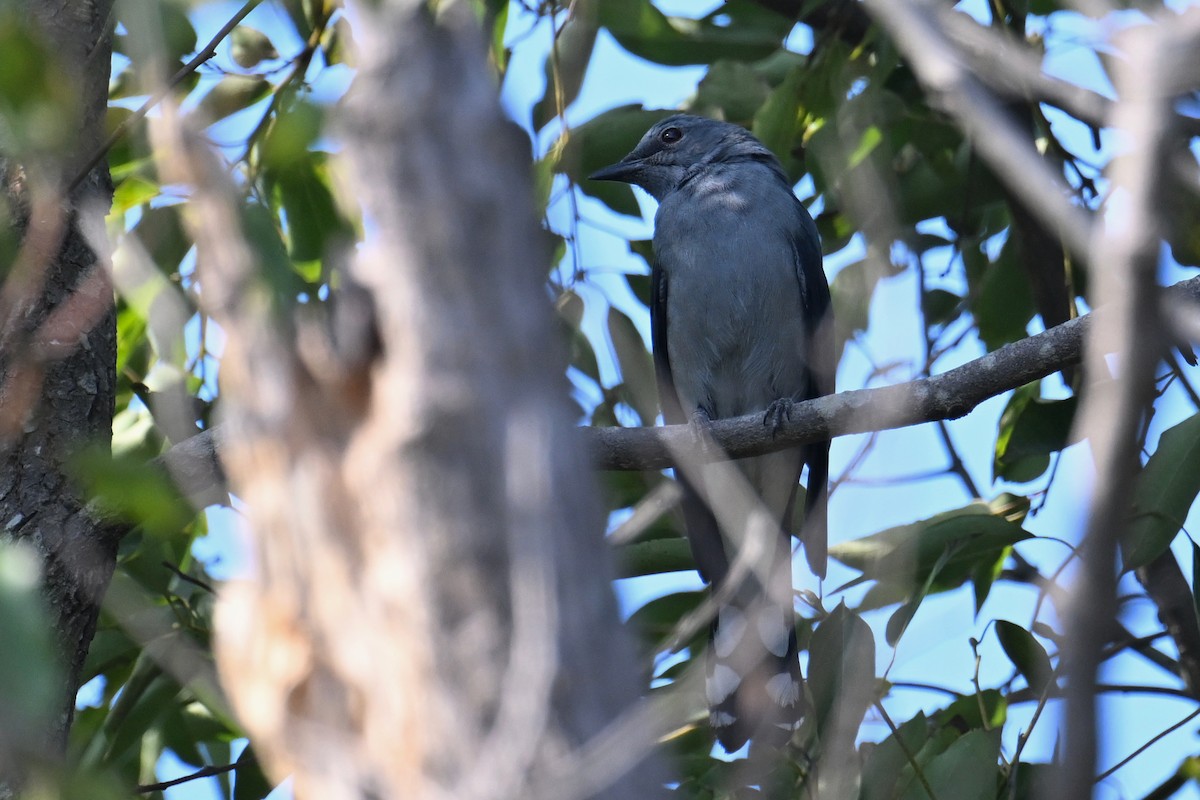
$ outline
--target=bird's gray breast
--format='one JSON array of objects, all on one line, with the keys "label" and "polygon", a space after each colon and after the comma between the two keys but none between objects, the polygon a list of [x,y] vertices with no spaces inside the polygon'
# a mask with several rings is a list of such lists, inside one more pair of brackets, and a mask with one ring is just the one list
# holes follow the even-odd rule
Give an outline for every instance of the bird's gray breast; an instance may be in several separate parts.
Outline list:
[{"label": "bird's gray breast", "polygon": [[697,177],[663,199],[656,217],[654,244],[658,264],[666,272],[669,287],[666,314],[668,353],[674,385],[686,411],[703,406],[714,418],[734,416],[764,409],[770,402],[783,396],[798,396],[805,391],[803,307],[795,241],[802,223],[791,190],[764,167],[743,164],[720,167]]}]

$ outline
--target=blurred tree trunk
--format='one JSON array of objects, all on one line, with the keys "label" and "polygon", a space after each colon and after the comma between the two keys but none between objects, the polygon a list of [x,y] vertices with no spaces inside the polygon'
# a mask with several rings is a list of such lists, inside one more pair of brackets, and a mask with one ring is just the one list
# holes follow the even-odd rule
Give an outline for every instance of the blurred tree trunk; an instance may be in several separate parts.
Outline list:
[{"label": "blurred tree trunk", "polygon": [[218,615],[218,655],[229,694],[275,777],[292,774],[300,798],[651,798],[661,794],[664,775],[641,763],[651,743],[630,736],[613,747],[612,724],[637,699],[640,682],[618,618],[594,480],[574,434],[562,345],[543,286],[550,261],[533,213],[529,144],[502,114],[479,32],[464,3],[442,10],[436,20],[423,2],[359,4],[360,73],[341,116],[346,156],[372,231],[360,257],[342,277],[332,343],[307,328],[263,324],[272,309],[249,249],[230,235],[241,223],[231,215],[233,190],[202,146],[176,128],[173,161],[198,188],[197,240],[206,301],[229,337],[221,370],[229,446],[222,449],[234,491],[246,501],[257,552],[257,579],[226,587]]},{"label": "blurred tree trunk", "polygon": [[[69,195],[67,187],[103,137],[111,55],[110,0],[33,0],[17,4],[20,23],[41,34],[59,63],[48,63],[73,92],[71,114],[54,122],[71,130],[66,151],[36,153],[7,151],[1,156],[6,234],[19,248],[6,269],[0,300],[0,516],[4,538],[30,545],[38,555],[61,662],[61,698],[43,731],[23,730],[0,724],[0,798],[13,788],[31,758],[52,757],[64,750],[82,667],[95,630],[100,601],[114,568],[116,538],[95,524],[68,472],[69,461],[85,447],[108,448],[114,405],[116,335],[112,293],[104,264],[108,253],[97,253],[92,246],[104,239],[104,218],[111,200],[111,186],[105,164],[91,171]],[[7,698],[0,697],[0,719],[5,719],[4,706]]]}]

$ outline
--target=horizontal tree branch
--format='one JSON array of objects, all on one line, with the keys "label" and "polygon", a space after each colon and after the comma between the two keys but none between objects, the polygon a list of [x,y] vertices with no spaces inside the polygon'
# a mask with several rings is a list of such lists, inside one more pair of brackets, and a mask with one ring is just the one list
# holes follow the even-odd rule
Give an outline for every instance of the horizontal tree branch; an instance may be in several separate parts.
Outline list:
[{"label": "horizontal tree branch", "polygon": [[[1089,314],[1003,347],[944,373],[892,386],[848,391],[795,405],[789,418],[774,434],[758,414],[713,421],[712,437],[731,458],[758,455],[836,436],[904,427],[932,421],[962,418],[985,400],[1046,376],[1080,360],[1083,340],[1093,315]],[[686,425],[649,428],[581,428],[594,466],[607,470],[661,469],[671,465],[668,443],[685,448],[692,434]],[[1180,282],[1165,291],[1174,297],[1200,303],[1200,276]]]},{"label": "horizontal tree branch", "polygon": [[[734,458],[757,455],[813,441],[850,434],[889,429],[963,417],[984,401],[1080,361],[1083,339],[1091,318],[1089,314],[1003,347],[945,373],[892,386],[849,391],[795,405],[790,416],[773,436],[758,414],[713,421],[712,437],[725,453]],[[669,447],[690,445],[691,433],[685,425],[658,427],[586,427],[579,430],[594,467],[604,470],[650,470],[672,466]],[[160,458],[190,496],[209,496],[224,489],[224,478],[219,463],[222,429],[219,425],[178,444]],[[1188,303],[1200,303],[1200,276],[1169,286],[1164,299],[1177,317]]]}]

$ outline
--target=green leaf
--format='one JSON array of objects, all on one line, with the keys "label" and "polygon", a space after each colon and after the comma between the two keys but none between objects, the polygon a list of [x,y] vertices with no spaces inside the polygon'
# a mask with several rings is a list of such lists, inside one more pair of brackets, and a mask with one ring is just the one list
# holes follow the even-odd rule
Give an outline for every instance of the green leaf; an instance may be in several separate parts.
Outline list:
[{"label": "green leaf", "polygon": [[948,798],[955,800],[995,800],[1000,782],[999,760],[1001,731],[997,729],[989,731],[973,730],[960,737],[922,769],[923,773],[933,793],[932,799],[920,781],[913,781],[903,796],[905,800],[941,800]]},{"label": "green leaf", "polygon": [[997,620],[995,624],[996,633],[1000,643],[1009,659],[1025,679],[1031,690],[1040,697],[1054,679],[1053,668],[1047,652],[1031,633],[1020,626],[1006,620]]},{"label": "green leaf", "polygon": [[959,730],[967,729],[972,730],[980,729],[989,730],[1002,728],[1006,720],[1007,702],[1004,696],[998,690],[988,689],[978,694],[963,696],[935,714],[934,718],[938,725]]},{"label": "green leaf", "polygon": [[490,41],[489,53],[502,80],[508,67],[509,49],[505,47],[505,35],[507,30],[508,16],[508,3],[504,2],[494,12]]},{"label": "green leaf", "polygon": [[923,315],[927,326],[945,325],[958,317],[963,298],[948,291],[940,289],[932,289],[925,292],[921,299]]},{"label": "green leaf", "polygon": [[847,165],[852,169],[858,167],[880,144],[883,140],[883,134],[877,126],[872,125],[863,131],[856,147],[850,154]]},{"label": "green leaf", "polygon": [[641,335],[630,318],[614,307],[610,306],[607,321],[608,331],[623,381],[620,388],[621,398],[636,410],[644,425],[653,425],[658,413],[657,391],[654,368],[651,356]]},{"label": "green leaf", "polygon": [[616,553],[618,578],[627,578],[655,574],[692,570],[696,568],[687,540],[679,537],[652,539],[618,547]]},{"label": "green leaf", "polygon": [[59,714],[59,693],[65,679],[58,666],[60,662],[53,634],[53,626],[40,590],[41,567],[38,555],[26,544],[3,541],[0,545],[0,643],[0,711],[5,733],[14,742],[40,742],[54,717]]},{"label": "green leaf", "polygon": [[78,455],[72,465],[73,472],[87,488],[89,493],[107,512],[127,521],[143,526],[154,535],[167,536],[179,533],[196,514],[165,472],[136,457],[111,457],[101,449],[90,449]]},{"label": "green leaf", "polygon": [[1017,261],[1013,240],[1009,239],[1003,247],[997,260],[986,267],[977,296],[972,305],[972,311],[978,324],[979,336],[989,351],[1026,336],[1026,329],[1035,312],[1032,296],[1028,280]]},{"label": "green leaf", "polygon": [[[635,471],[603,471],[601,488],[605,499],[605,507],[612,509],[626,508],[632,506],[644,497],[649,491],[651,487],[651,480],[650,473]],[[656,474],[653,479],[654,484],[664,479]]]},{"label": "green leaf", "polygon": [[899,783],[907,768],[909,776],[912,771],[910,756],[920,753],[930,735],[930,725],[923,712],[918,711],[914,717],[899,726],[897,730],[876,746],[866,742],[861,746],[864,759],[860,800],[893,800]]},{"label": "green leaf", "polygon": [[1137,480],[1133,495],[1132,518],[1121,539],[1124,571],[1133,570],[1148,564],[1168,549],[1171,542],[1179,532],[1200,489],[1200,414],[1196,414],[1162,433],[1155,453],[1151,455]]},{"label": "green leaf", "polygon": [[771,91],[754,116],[752,133],[779,157],[789,175],[795,177],[799,167],[791,154],[793,145],[802,126],[801,103],[801,90],[808,66],[806,61],[791,68],[782,82]]},{"label": "green leaf", "polygon": [[145,733],[172,709],[180,690],[178,684],[162,673],[161,669],[147,657],[143,655],[129,680],[114,704],[104,727],[106,745],[103,755],[103,762],[111,764],[118,761],[139,745]]},{"label": "green leaf", "polygon": [[232,30],[231,39],[230,55],[234,62],[244,69],[249,69],[257,66],[260,62],[279,58],[279,54],[269,37],[259,30],[243,25],[239,25]]},{"label": "green leaf", "polygon": [[[197,34],[188,17],[188,4],[179,0],[120,0],[116,6],[117,19],[123,24],[127,32],[124,36],[115,37],[114,48],[135,62],[139,72],[146,73],[151,66],[178,64],[185,56],[197,51]],[[144,93],[150,89],[143,85],[139,92]]]},{"label": "green leaf", "polygon": [[741,124],[751,123],[768,96],[769,85],[760,72],[744,62],[724,60],[713,63],[699,84],[689,112]]},{"label": "green leaf", "polygon": [[142,246],[150,255],[152,260],[168,278],[177,278],[181,263],[193,245],[183,226],[181,216],[181,206],[159,206],[145,209],[138,224],[133,230]]},{"label": "green leaf", "polygon": [[206,122],[210,124],[250,107],[266,97],[273,90],[270,82],[259,76],[236,75],[230,74],[222,78],[201,100],[195,112]]},{"label": "green leaf", "polygon": [[765,9],[748,0],[730,0],[703,19],[697,20],[667,17],[648,0],[604,0],[597,4],[600,22],[624,49],[649,61],[670,66],[711,63],[720,59],[751,61],[765,58],[780,47],[795,22]]},{"label": "green leaf", "polygon": [[314,10],[312,0],[281,0],[282,5],[289,18],[292,22],[300,39],[307,40],[312,31],[312,23]]},{"label": "green leaf", "polygon": [[1197,619],[1200,619],[1200,547],[1192,540],[1192,563],[1193,577],[1192,588],[1194,609],[1196,614]]},{"label": "green leaf", "polygon": [[644,306],[648,307],[651,300],[651,276],[647,274],[626,273],[624,277],[631,291]]},{"label": "green leaf", "polygon": [[288,167],[280,169],[268,168],[263,176],[272,193],[277,193],[286,217],[289,255],[294,261],[303,262],[323,260],[339,242],[349,242],[352,237],[352,230],[339,213],[328,183],[328,173],[324,166],[321,154],[311,153],[309,157],[295,161]]},{"label": "green leaf", "polygon": [[258,260],[258,277],[267,291],[273,310],[280,312],[293,306],[298,293],[306,288],[293,266],[277,226],[278,220],[268,209],[256,203],[248,203],[242,207],[242,220],[243,231]]},{"label": "green leaf", "polygon": [[832,613],[819,624],[811,639],[808,684],[812,695],[818,735],[822,737],[854,735],[866,711],[875,700],[875,646],[872,632],[859,616],[840,603]]},{"label": "green leaf", "polygon": [[98,675],[108,673],[123,665],[131,668],[141,648],[121,629],[114,628],[99,630],[93,639],[81,675],[81,685]]},{"label": "green leaf", "polygon": [[76,80],[66,72],[54,49],[26,11],[22,13],[7,5],[0,13],[0,121],[7,155],[21,159],[60,153],[70,146],[78,127],[79,101]]},{"label": "green leaf", "polygon": [[123,213],[135,207],[143,205],[158,196],[161,190],[158,184],[131,174],[119,183],[114,191],[111,213]]},{"label": "green leaf", "polygon": [[[707,595],[707,590],[677,592],[649,601],[630,616],[627,624],[652,643],[658,643],[673,633],[683,617],[695,610]],[[702,633],[706,635],[707,626]]]},{"label": "green leaf", "polygon": [[[197,767],[205,766],[213,756],[210,743],[235,738],[239,733],[230,730],[212,715],[208,709],[198,702],[171,704],[160,725],[164,744],[186,762]],[[200,744],[209,753],[202,752]]]},{"label": "green leaf", "polygon": [[1193,267],[1200,266],[1200,199],[1189,181],[1172,172],[1165,177],[1163,189],[1165,195],[1160,206],[1166,218],[1163,228],[1174,259],[1182,265]]},{"label": "green leaf", "polygon": [[864,538],[843,543],[830,548],[830,555],[848,566],[861,571],[864,578],[878,582],[863,600],[863,608],[867,608],[956,588],[983,569],[989,573],[1005,559],[1014,543],[1030,538],[1019,523],[1006,517],[1012,516],[1009,509],[995,510],[980,501],[962,508],[936,515],[928,519],[888,529]]},{"label": "green leaf", "polygon": [[[357,63],[356,58],[357,49],[354,43],[352,28],[346,18],[339,16],[332,25],[327,27],[321,39],[321,47],[327,65],[332,66],[342,64],[351,67],[355,67]],[[503,13],[506,17],[507,9]],[[500,22],[501,28],[504,22]]]},{"label": "green leaf", "polygon": [[294,104],[285,112],[277,116],[263,140],[261,154],[264,167],[279,173],[311,161],[315,155],[309,150],[320,135],[324,119],[324,110],[316,104],[302,100]]},{"label": "green leaf", "polygon": [[1077,403],[1076,397],[1057,400],[1040,399],[1040,381],[1019,388],[1014,392],[1000,420],[993,466],[995,477],[1015,482],[1027,482],[1035,479],[1045,472],[1049,464],[1050,454],[1061,451],[1069,444]]},{"label": "green leaf", "polygon": [[580,328],[585,308],[584,300],[572,291],[565,291],[555,305],[560,318],[564,323],[565,333],[569,343],[570,350],[568,363],[599,386],[600,377],[597,359],[591,342]]}]

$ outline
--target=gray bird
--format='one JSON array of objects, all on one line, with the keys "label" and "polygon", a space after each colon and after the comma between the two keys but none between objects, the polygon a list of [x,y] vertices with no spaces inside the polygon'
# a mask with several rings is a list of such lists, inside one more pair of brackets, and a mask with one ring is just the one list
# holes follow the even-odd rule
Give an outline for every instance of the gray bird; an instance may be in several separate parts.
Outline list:
[{"label": "gray bird", "polygon": [[[619,181],[641,186],[659,202],[655,223],[651,302],[653,352],[663,415],[668,424],[690,423],[699,434],[711,420],[761,412],[765,424],[779,426],[794,402],[833,393],[834,368],[829,291],[815,222],[794,194],[782,164],[758,139],[735,124],[676,114],[654,125],[624,159],[591,175],[591,179]],[[805,522],[800,534],[811,570],[824,578],[827,556],[828,441],[734,462],[769,515],[769,526],[758,525],[761,558],[750,555],[739,572],[737,557],[748,553],[757,518],[742,504],[735,512],[715,515],[707,501],[727,497],[728,466],[723,479],[701,463],[677,473],[684,488],[683,511],[687,536],[700,573],[721,601],[710,630],[706,688],[712,726],[724,749],[733,752],[750,739],[784,741],[803,717],[805,702],[795,636],[789,522],[803,466],[809,469]]]}]

